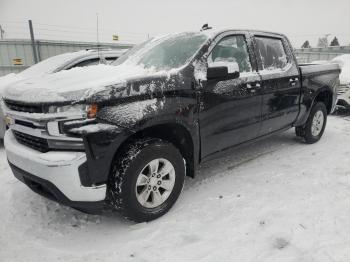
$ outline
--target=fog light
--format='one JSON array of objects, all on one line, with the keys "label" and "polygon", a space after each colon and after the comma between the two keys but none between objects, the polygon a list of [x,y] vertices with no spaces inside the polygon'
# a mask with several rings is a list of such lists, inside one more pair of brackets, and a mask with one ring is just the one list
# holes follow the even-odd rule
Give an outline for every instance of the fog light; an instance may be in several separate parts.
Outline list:
[{"label": "fog light", "polygon": [[49,134],[49,135],[54,136],[60,136],[60,132],[58,122],[54,121],[52,122],[48,122],[47,125],[47,130]]},{"label": "fog light", "polygon": [[5,122],[7,126],[9,126],[13,124],[14,124],[14,120],[10,117],[9,116],[5,116]]}]

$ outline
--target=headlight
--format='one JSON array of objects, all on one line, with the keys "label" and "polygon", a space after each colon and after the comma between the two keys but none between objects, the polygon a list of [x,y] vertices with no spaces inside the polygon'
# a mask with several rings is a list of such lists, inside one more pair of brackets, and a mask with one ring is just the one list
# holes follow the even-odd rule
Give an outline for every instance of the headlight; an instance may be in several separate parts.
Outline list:
[{"label": "headlight", "polygon": [[69,113],[85,115],[89,118],[95,118],[98,110],[98,108],[97,104],[86,105],[84,104],[77,104],[77,105],[57,106],[49,106],[48,111],[50,113]]},{"label": "headlight", "polygon": [[60,113],[67,112],[78,113],[82,113],[86,112],[86,105],[80,104],[76,105],[72,105],[62,106],[49,106],[48,111],[50,113]]}]

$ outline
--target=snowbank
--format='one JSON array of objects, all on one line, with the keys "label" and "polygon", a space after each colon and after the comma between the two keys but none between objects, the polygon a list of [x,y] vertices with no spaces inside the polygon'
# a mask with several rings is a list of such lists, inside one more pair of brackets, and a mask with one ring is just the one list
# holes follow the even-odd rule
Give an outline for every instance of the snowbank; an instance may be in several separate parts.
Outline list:
[{"label": "snowbank", "polygon": [[350,84],[350,54],[346,54],[338,56],[331,61],[339,64],[342,70],[342,71],[339,77],[341,86],[342,85],[345,85]]}]

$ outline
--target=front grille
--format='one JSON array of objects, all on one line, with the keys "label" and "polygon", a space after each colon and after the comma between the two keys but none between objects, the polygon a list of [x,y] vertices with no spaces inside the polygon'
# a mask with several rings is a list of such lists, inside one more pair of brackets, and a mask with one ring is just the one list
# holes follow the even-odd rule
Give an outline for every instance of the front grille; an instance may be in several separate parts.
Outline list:
[{"label": "front grille", "polygon": [[37,137],[20,132],[13,130],[13,133],[15,137],[18,142],[19,143],[24,145],[41,152],[44,153],[49,151],[49,148],[47,140],[43,138]]},{"label": "front grille", "polygon": [[16,101],[9,100],[5,100],[5,103],[8,108],[14,111],[26,112],[33,113],[46,113],[47,109],[48,108],[42,105],[36,105],[28,104]]}]

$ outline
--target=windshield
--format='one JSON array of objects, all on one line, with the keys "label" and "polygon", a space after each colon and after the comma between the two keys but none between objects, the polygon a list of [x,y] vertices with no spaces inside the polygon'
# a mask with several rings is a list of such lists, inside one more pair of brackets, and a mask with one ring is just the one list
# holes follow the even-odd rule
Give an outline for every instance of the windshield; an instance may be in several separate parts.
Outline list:
[{"label": "windshield", "polygon": [[196,53],[207,40],[207,36],[201,33],[183,33],[179,34],[167,36],[158,38],[154,38],[136,46],[130,50],[112,64],[117,65],[123,64],[130,65],[139,65],[148,68],[152,68],[158,70],[168,70],[174,68],[178,68],[186,64]]}]

